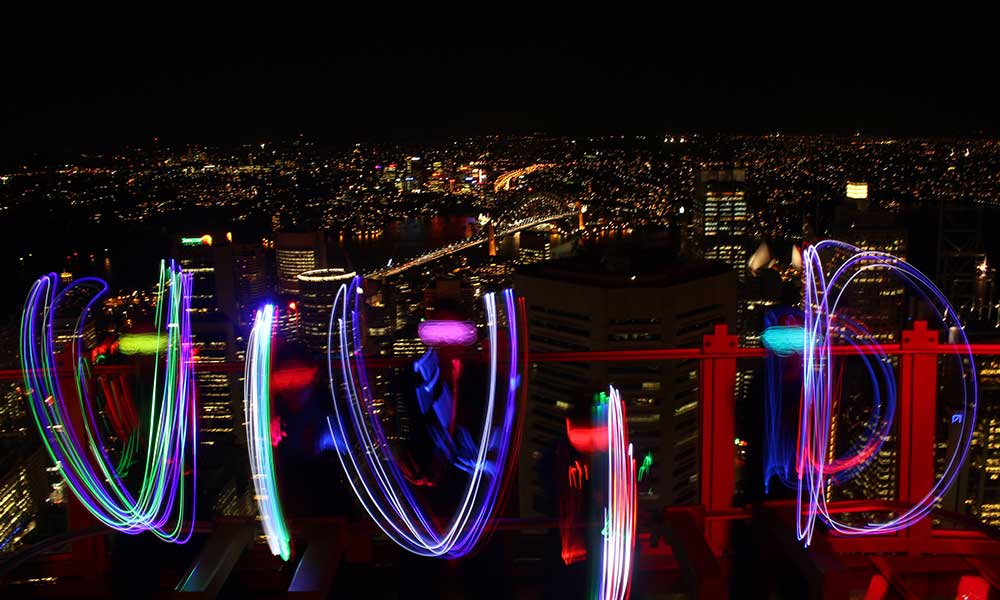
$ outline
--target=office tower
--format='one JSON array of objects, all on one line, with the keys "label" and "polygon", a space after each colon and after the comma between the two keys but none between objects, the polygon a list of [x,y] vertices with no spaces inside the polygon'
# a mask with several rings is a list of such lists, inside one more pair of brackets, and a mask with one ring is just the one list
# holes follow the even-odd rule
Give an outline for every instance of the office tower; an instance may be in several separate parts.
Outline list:
[{"label": "office tower", "polygon": [[958,312],[965,325],[995,322],[995,268],[989,265],[983,242],[983,206],[962,206],[946,205],[943,201],[939,208],[937,262],[936,282]]},{"label": "office tower", "polygon": [[859,210],[865,210],[869,208],[868,184],[865,182],[856,182],[848,181],[846,184],[845,197],[848,204],[852,205]]},{"label": "office tower", "polygon": [[192,315],[200,315],[215,314],[219,309],[216,285],[216,277],[215,260],[213,250],[213,236],[206,234],[199,236],[187,236],[176,239],[170,255],[178,262],[185,272],[192,274],[192,294],[190,311]]},{"label": "office tower", "polygon": [[242,394],[242,375],[220,372],[208,372],[197,365],[229,362],[237,360],[236,331],[242,317],[236,293],[238,276],[236,272],[234,246],[228,242],[229,236],[205,234],[201,236],[182,237],[174,247],[173,255],[185,271],[193,274],[191,315],[192,339],[196,364],[195,376],[199,410],[199,443],[215,451],[230,448],[243,438],[236,433],[242,422],[241,398]]},{"label": "office tower", "polygon": [[[435,280],[434,285],[425,289],[423,302],[427,319],[444,318],[458,318],[453,314],[448,315],[447,311],[476,311],[478,298],[474,295],[472,285],[463,278],[450,278],[439,278]],[[446,316],[442,317],[437,316],[442,310],[446,311]]]},{"label": "office tower", "polygon": [[355,276],[355,272],[346,272],[341,268],[311,270],[297,275],[297,284],[299,297],[298,308],[302,341],[310,351],[320,354],[327,354],[330,317],[335,298],[341,285],[349,282]]},{"label": "office tower", "polygon": [[270,282],[268,277],[270,257],[266,248],[260,244],[241,244],[232,244],[231,250],[236,288],[236,298],[239,308],[239,327],[241,332],[247,332],[252,325],[255,312],[267,297],[270,291]]},{"label": "office tower", "polygon": [[282,296],[297,300],[299,291],[299,283],[298,276],[304,272],[327,268],[327,250],[325,236],[322,232],[299,233],[291,232],[278,232],[276,237],[275,252],[277,275],[278,293]]},{"label": "office tower", "polygon": [[48,456],[43,448],[33,444],[34,450],[29,452],[23,452],[16,447],[6,451],[0,445],[0,555],[18,550],[23,545],[22,540],[39,526],[39,513],[44,504],[48,489],[46,470]]},{"label": "office tower", "polygon": [[237,361],[234,325],[223,317],[217,315],[192,319],[192,343],[195,360],[195,370],[196,390],[199,408],[199,443],[203,446],[225,448],[243,444],[242,417],[242,373],[209,372],[202,366]]},{"label": "office tower", "polygon": [[410,156],[406,163],[406,172],[403,178],[402,189],[405,192],[420,192],[426,177],[422,156]]},{"label": "office tower", "polygon": [[553,236],[547,232],[534,232],[530,231],[519,232],[514,234],[514,243],[517,250],[516,263],[525,265],[551,260],[553,256],[552,242]]},{"label": "office tower", "polygon": [[[899,277],[887,269],[860,269],[838,304],[838,314],[853,319],[865,327],[875,341],[885,344],[898,344],[907,314],[906,286]],[[873,208],[867,195],[857,191],[835,209],[831,237],[855,245],[861,250],[883,252],[905,259],[907,248],[905,230],[898,224],[898,215]],[[831,429],[831,447],[838,456],[847,453],[871,436],[866,424],[871,410],[871,386],[868,382],[868,373],[858,361],[844,360],[841,381],[840,410]],[[896,495],[896,437],[893,433],[875,457],[847,484],[837,490],[837,498],[860,499],[893,499]],[[836,268],[844,257],[839,251],[826,259],[830,269]],[[894,368],[898,368],[898,361],[894,361]]]},{"label": "office tower", "polygon": [[27,401],[24,396],[20,382],[8,381],[10,382],[0,382],[0,441],[9,439],[18,440],[26,435],[28,426]]},{"label": "office tower", "polygon": [[[84,321],[82,330],[78,331],[79,317],[94,294],[93,289],[83,288],[68,289],[60,303],[59,309],[52,319],[53,339],[58,353],[69,351],[71,345],[79,343],[83,350],[88,351],[94,348],[97,344],[97,330],[95,322],[96,311],[91,309],[90,317]],[[67,285],[72,282],[71,278],[61,280],[61,285]]]},{"label": "office tower", "polygon": [[[857,317],[877,341],[884,343],[898,343],[905,313],[905,284],[887,269],[868,269],[852,280],[850,291],[842,304],[844,311]],[[907,250],[905,229],[899,224],[897,215],[873,209],[859,210],[849,205],[843,205],[836,208],[831,237],[854,245],[863,251],[874,251],[888,253],[905,260]],[[831,265],[838,262],[833,260]]]},{"label": "office tower", "polygon": [[[945,509],[974,516],[987,525],[995,526],[1000,525],[1000,356],[977,356],[976,361],[980,399],[976,431],[971,441],[969,456],[954,486],[947,494],[942,505]],[[948,449],[957,441],[958,425],[949,422],[947,444]],[[937,453],[937,468],[940,473],[946,454],[939,449]],[[944,411],[950,417],[950,411]]]},{"label": "office tower", "polygon": [[696,179],[694,201],[690,224],[690,243],[695,257],[707,260],[724,262],[737,272],[739,279],[743,279],[750,248],[749,212],[745,191],[745,168],[700,170]]},{"label": "office tower", "polygon": [[[627,350],[670,347],[701,347],[702,339],[718,322],[734,326],[736,313],[736,276],[726,265],[670,258],[663,252],[645,251],[626,257],[600,257],[587,255],[521,267],[514,275],[514,287],[527,303],[527,328],[532,351]],[[626,403],[629,434],[639,461],[650,455],[654,466],[640,484],[640,501],[654,505],[697,503],[699,366],[697,360],[625,363],[540,363],[533,369],[519,471],[521,516],[552,515],[555,508],[551,480],[566,473],[551,473],[554,447],[566,437],[566,417],[590,403],[593,394],[615,384]]]}]

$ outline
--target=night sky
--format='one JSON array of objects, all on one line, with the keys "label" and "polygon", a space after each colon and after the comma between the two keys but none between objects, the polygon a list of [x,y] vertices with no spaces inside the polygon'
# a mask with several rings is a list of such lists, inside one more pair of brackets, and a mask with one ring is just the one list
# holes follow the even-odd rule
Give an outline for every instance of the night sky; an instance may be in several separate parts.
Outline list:
[{"label": "night sky", "polygon": [[941,36],[937,29],[907,29],[905,38],[868,22],[846,23],[827,34],[766,23],[720,26],[709,18],[642,22],[552,31],[521,16],[499,29],[480,29],[477,22],[437,27],[376,27],[374,33],[317,19],[308,27],[284,28],[280,34],[239,23],[188,26],[199,21],[193,16],[175,27],[147,28],[149,22],[115,32],[51,28],[43,34],[2,41],[4,94],[0,100],[0,135],[3,157],[114,148],[127,144],[146,145],[156,136],[164,143],[224,144],[300,134],[334,144],[372,139],[417,140],[464,134],[543,132],[561,134],[640,133],[660,136],[664,131],[811,132],[931,135],[998,134],[1000,125],[995,96],[992,36]]}]

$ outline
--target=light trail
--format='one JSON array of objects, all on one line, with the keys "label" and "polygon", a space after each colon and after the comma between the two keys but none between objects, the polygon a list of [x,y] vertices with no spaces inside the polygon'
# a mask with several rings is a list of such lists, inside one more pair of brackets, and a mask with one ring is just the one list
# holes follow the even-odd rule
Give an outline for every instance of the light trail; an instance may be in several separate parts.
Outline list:
[{"label": "light trail", "polygon": [[[808,546],[812,538],[817,518],[821,518],[829,528],[843,535],[870,535],[894,532],[912,525],[929,514],[954,481],[968,454],[975,426],[978,400],[978,386],[973,353],[954,309],[937,287],[919,271],[904,261],[885,253],[864,251],[846,243],[826,240],[806,248],[803,254],[805,299],[802,377],[803,389],[798,424],[798,441],[796,455],[797,500],[797,536]],[[833,517],[827,503],[828,489],[831,484],[841,482],[838,472],[849,471],[870,458],[870,444],[855,456],[840,463],[828,463],[833,406],[839,394],[838,379],[834,374],[833,359],[839,341],[846,340],[856,354],[875,358],[874,363],[889,364],[885,349],[864,335],[841,335],[845,319],[837,313],[845,291],[860,274],[877,269],[886,270],[900,277],[917,293],[947,331],[958,339],[951,351],[943,354],[952,358],[960,374],[962,409],[957,443],[952,444],[941,475],[928,492],[909,508],[896,512],[897,516],[884,522],[871,522],[859,527],[839,521]],[[828,278],[819,251],[828,249],[848,256]],[[891,404],[887,403],[885,419],[891,422]],[[870,375],[878,388],[875,375],[868,362]],[[874,435],[883,436],[886,431],[879,428]],[[893,378],[886,373],[883,380],[891,382]]]},{"label": "light trail", "polygon": [[607,504],[604,511],[606,526],[602,532],[603,546],[599,587],[596,596],[599,600],[623,600],[629,597],[634,554],[637,508],[637,479],[636,464],[632,446],[629,442],[624,410],[624,404],[617,389],[610,385],[608,400],[604,407],[607,413]]},{"label": "light trail", "polygon": [[[377,413],[362,351],[360,277],[355,277],[349,285],[342,285],[335,298],[330,321],[328,367],[335,415],[327,420],[332,436],[345,442],[346,450],[338,456],[352,490],[378,527],[391,539],[403,548],[423,556],[458,558],[471,552],[483,539],[495,511],[505,497],[522,425],[524,393],[519,369],[523,370],[523,353],[519,347],[518,312],[513,291],[509,289],[502,293],[509,335],[508,356],[501,362],[498,330],[500,321],[495,293],[483,295],[487,318],[489,365],[489,386],[482,429],[458,508],[444,527],[418,496],[393,454]],[[507,373],[501,376],[500,365],[507,364]],[[497,403],[498,393],[505,398]],[[335,356],[340,368],[334,366]]]},{"label": "light trail", "polygon": [[281,506],[277,483],[271,435],[271,392],[270,388],[271,366],[271,339],[276,310],[274,304],[266,304],[256,312],[254,323],[248,341],[246,361],[244,398],[247,444],[253,481],[256,493],[255,497],[270,552],[286,561],[290,558],[290,538]]},{"label": "light trail", "polygon": [[[153,392],[150,401],[145,457],[137,458],[137,465],[141,465],[142,483],[136,495],[124,483],[125,476],[113,464],[96,417],[100,412],[95,398],[91,398],[90,368],[82,347],[84,327],[92,307],[107,291],[108,285],[98,278],[82,278],[57,292],[58,277],[53,273],[38,279],[29,291],[22,317],[20,343],[24,384],[35,423],[48,453],[73,494],[96,519],[117,530],[134,535],[148,530],[169,543],[186,543],[193,530],[196,471],[196,422],[190,316],[192,277],[171,261],[169,267],[161,261],[155,320],[158,334],[166,343],[154,345]],[[76,321],[68,351],[72,370],[58,378],[55,367],[61,350],[56,346],[55,325],[61,301],[70,293],[77,297],[90,291],[90,295]],[[164,366],[160,366],[160,353],[165,353]],[[185,482],[190,469],[191,485]]]}]

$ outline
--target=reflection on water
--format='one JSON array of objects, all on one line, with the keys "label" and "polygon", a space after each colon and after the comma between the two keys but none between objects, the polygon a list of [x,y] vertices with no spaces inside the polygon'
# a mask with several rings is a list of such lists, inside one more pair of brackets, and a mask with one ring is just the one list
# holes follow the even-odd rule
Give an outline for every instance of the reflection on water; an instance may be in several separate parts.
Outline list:
[{"label": "reflection on water", "polygon": [[[328,232],[328,255],[331,266],[350,268],[364,273],[385,265],[391,257],[395,263],[465,238],[474,232],[475,218],[464,216],[435,216],[415,218],[391,222],[381,229],[355,230],[333,230]],[[114,240],[101,240],[110,247],[84,251],[71,248],[67,249],[60,269],[70,272],[76,277],[92,275],[105,279],[116,289],[146,288],[155,281],[160,260],[169,254],[173,236],[160,237],[148,236],[140,239],[128,239],[124,236]],[[241,240],[237,237],[236,242],[256,242],[262,238]]]},{"label": "reflection on water", "polygon": [[388,224],[385,228],[375,231],[335,231],[329,236],[330,250],[330,262],[335,266],[343,265],[364,272],[386,265],[389,259],[398,262],[465,238],[471,232],[470,227],[477,219],[465,216],[437,216],[428,218],[413,218]]}]

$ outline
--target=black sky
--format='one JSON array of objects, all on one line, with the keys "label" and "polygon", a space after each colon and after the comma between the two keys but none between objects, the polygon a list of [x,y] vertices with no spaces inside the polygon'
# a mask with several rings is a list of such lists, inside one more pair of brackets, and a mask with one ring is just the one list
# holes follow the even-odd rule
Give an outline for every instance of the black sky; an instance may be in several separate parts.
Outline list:
[{"label": "black sky", "polygon": [[82,27],[41,32],[3,41],[2,97],[0,101],[0,155],[9,159],[36,152],[84,151],[147,143],[155,137],[166,143],[233,143],[301,133],[333,144],[369,139],[406,139],[500,132],[601,133],[661,133],[667,130],[825,132],[919,135],[999,134],[1000,126],[995,93],[992,37],[940,35],[940,28],[906,29],[906,35],[850,22],[828,34],[764,22],[719,28],[711,21],[683,21],[684,27],[637,20],[557,32],[523,19],[490,31],[473,26],[368,28],[361,34],[347,24],[284,28],[280,34],[240,24],[154,28],[147,25],[98,32]]}]

